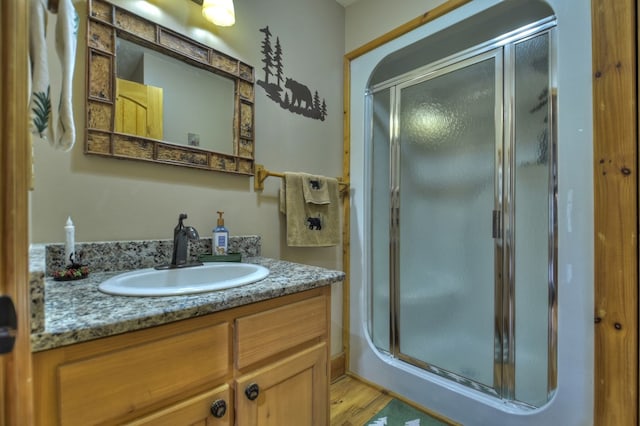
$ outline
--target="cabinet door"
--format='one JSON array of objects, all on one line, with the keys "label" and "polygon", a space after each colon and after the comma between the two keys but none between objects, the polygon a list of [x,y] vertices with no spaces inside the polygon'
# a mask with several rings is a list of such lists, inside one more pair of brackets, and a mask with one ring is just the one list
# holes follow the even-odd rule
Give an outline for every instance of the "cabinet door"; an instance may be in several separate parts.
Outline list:
[{"label": "cabinet door", "polygon": [[112,422],[123,416],[129,417],[137,410],[144,410],[164,400],[174,400],[198,387],[215,386],[224,382],[231,366],[229,350],[229,323],[225,322],[213,326],[209,326],[110,352],[61,364],[57,367],[58,397],[60,423],[64,425],[86,425]]},{"label": "cabinet door", "polygon": [[240,377],[236,382],[236,409],[237,424],[244,426],[280,426],[284,425],[309,426],[320,426],[328,424],[328,379],[326,343],[321,343],[277,362]]},{"label": "cabinet door", "polygon": [[[229,385],[224,385],[215,389],[174,405],[150,415],[127,424],[126,426],[233,426],[233,404]],[[212,412],[212,406],[216,404],[215,410],[219,416],[214,416]],[[224,409],[220,408],[224,405]]]}]

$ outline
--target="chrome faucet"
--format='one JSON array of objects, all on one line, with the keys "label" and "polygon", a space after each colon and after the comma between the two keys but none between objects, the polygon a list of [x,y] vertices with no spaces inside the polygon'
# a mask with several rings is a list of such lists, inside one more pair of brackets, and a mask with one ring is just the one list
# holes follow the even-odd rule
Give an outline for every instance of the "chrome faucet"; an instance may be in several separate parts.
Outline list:
[{"label": "chrome faucet", "polygon": [[156,269],[168,269],[202,265],[202,262],[188,262],[188,241],[199,240],[199,235],[196,229],[191,226],[185,226],[182,221],[187,218],[187,214],[181,213],[179,216],[179,221],[174,230],[173,247],[171,263],[167,265],[156,267]]}]

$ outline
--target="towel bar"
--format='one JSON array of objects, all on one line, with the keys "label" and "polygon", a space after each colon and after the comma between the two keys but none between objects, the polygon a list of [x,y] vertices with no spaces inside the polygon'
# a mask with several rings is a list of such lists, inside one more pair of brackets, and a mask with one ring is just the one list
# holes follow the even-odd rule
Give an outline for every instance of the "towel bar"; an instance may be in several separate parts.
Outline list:
[{"label": "towel bar", "polygon": [[[270,176],[275,177],[284,178],[284,173],[278,172],[274,172],[266,169],[263,165],[255,164],[254,187],[254,191],[262,191],[264,188],[264,180]],[[349,187],[349,182],[343,181],[343,178],[337,178],[340,192],[348,191]]]}]

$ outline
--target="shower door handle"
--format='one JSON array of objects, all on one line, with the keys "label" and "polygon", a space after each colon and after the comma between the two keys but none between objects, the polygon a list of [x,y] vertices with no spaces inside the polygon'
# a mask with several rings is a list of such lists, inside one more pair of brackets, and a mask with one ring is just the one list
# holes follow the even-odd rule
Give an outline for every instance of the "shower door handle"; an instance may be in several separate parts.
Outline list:
[{"label": "shower door handle", "polygon": [[492,238],[497,239],[497,238],[501,238],[502,231],[501,220],[501,212],[498,210],[493,210],[492,213]]}]

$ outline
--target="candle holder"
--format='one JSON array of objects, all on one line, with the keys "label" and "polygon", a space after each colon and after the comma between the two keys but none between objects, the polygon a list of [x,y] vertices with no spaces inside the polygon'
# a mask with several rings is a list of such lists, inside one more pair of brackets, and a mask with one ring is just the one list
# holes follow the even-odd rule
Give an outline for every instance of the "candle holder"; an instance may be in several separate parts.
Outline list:
[{"label": "candle holder", "polygon": [[53,277],[55,281],[70,281],[77,280],[85,278],[89,275],[89,269],[88,265],[79,263],[75,258],[75,254],[73,251],[69,256],[69,263],[64,269],[58,270],[53,272]]}]

